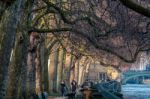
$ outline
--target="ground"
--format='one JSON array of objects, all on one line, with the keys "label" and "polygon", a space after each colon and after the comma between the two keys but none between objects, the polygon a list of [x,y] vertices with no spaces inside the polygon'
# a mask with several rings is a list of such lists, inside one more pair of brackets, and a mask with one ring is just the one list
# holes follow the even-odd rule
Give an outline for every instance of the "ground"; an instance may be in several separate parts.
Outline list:
[{"label": "ground", "polygon": [[50,96],[49,99],[68,99],[65,97],[56,97]]}]

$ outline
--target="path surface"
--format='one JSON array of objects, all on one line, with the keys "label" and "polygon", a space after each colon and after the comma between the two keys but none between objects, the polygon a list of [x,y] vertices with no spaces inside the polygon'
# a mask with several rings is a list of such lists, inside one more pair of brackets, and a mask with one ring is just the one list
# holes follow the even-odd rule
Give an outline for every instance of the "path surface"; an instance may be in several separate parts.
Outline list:
[{"label": "path surface", "polygon": [[50,96],[49,99],[68,99],[65,97],[56,97]]}]

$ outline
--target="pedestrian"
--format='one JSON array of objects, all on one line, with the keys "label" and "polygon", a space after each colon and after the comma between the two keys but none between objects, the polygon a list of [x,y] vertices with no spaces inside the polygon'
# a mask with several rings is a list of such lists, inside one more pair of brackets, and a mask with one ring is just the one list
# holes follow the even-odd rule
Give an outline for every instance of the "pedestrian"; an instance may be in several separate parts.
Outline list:
[{"label": "pedestrian", "polygon": [[61,93],[63,97],[65,94],[65,90],[66,92],[65,88],[66,86],[65,81],[62,81],[60,85],[61,85]]},{"label": "pedestrian", "polygon": [[71,85],[71,89],[72,93],[74,93],[75,95],[77,87],[77,82],[74,80],[72,80]]}]

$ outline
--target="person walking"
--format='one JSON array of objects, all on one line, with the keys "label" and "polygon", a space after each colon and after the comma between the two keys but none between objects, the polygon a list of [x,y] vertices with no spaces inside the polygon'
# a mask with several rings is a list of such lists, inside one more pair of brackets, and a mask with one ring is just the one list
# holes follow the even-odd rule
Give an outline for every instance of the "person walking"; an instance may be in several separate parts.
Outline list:
[{"label": "person walking", "polygon": [[74,80],[72,80],[71,85],[71,89],[72,93],[74,93],[75,95],[77,87],[77,82]]},{"label": "person walking", "polygon": [[61,93],[63,97],[65,94],[66,89],[65,91],[65,89],[66,85],[64,81],[62,81],[60,85],[61,85]]}]

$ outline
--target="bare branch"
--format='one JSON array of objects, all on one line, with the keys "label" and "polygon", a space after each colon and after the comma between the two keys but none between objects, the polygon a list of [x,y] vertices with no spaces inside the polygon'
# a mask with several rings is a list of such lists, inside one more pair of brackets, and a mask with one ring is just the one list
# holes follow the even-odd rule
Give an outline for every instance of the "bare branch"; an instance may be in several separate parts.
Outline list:
[{"label": "bare branch", "polygon": [[122,4],[131,9],[147,17],[150,17],[150,10],[143,7],[135,3],[131,0],[119,0]]}]

